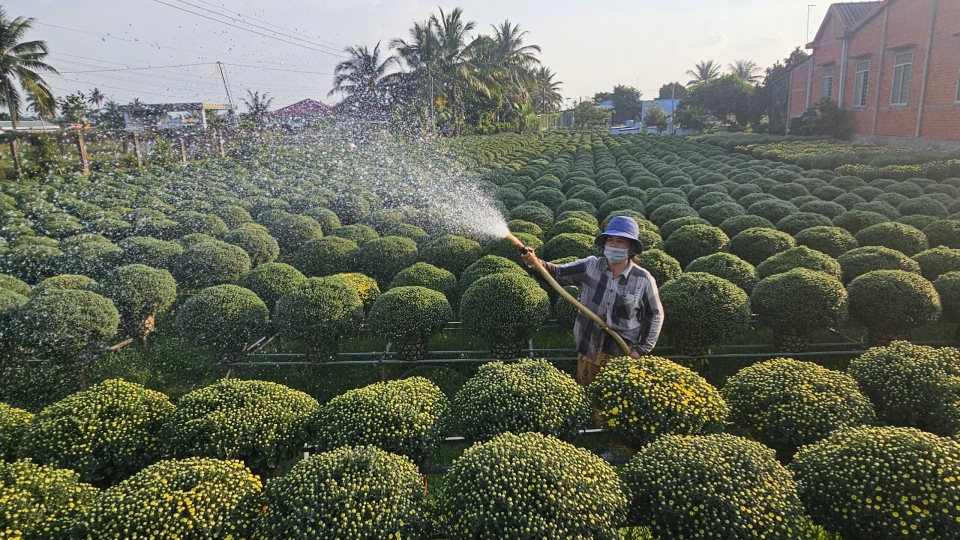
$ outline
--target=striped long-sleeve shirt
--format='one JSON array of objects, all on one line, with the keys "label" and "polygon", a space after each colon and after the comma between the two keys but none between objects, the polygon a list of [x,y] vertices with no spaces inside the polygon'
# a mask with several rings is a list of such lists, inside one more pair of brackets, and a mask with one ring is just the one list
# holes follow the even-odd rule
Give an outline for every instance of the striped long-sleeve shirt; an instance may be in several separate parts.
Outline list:
[{"label": "striped long-sleeve shirt", "polygon": [[[649,272],[632,262],[621,274],[615,277],[610,269],[606,257],[590,257],[559,266],[542,260],[543,265],[561,285],[580,286],[580,302],[606,322],[608,326],[619,334],[630,348],[643,355],[648,353],[655,347],[663,322],[663,311],[656,282]],[[618,355],[624,354],[613,338],[582,313],[578,313],[573,330],[579,353],[592,359],[600,352]]]}]

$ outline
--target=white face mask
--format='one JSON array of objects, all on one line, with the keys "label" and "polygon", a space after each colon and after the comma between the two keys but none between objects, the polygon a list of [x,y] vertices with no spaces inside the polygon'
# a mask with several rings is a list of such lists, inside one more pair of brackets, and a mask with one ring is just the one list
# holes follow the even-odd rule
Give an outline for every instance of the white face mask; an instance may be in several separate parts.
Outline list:
[{"label": "white face mask", "polygon": [[629,250],[626,248],[619,248],[608,246],[604,246],[604,256],[609,260],[614,263],[619,263],[627,259],[629,255]]}]

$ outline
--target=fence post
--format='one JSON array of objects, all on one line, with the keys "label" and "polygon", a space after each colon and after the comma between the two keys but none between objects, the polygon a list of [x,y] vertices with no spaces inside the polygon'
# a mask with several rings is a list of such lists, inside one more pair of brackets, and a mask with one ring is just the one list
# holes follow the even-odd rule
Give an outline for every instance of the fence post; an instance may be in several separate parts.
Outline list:
[{"label": "fence post", "polygon": [[218,129],[217,131],[216,129],[215,133],[219,146],[219,150],[221,159],[225,158],[225,152],[224,148],[223,139]]},{"label": "fence post", "polygon": [[133,135],[133,139],[134,153],[137,160],[137,164],[138,168],[142,168],[143,164],[142,162],[142,158],[139,141],[139,137],[138,133],[134,132]]},{"label": "fence post", "polygon": [[90,171],[88,155],[84,137],[82,131],[77,131],[77,146],[82,170],[84,175],[90,174]]},{"label": "fence post", "polygon": [[185,143],[183,138],[181,137],[179,140],[180,149],[181,157],[181,162],[183,163],[187,163],[187,156]]}]

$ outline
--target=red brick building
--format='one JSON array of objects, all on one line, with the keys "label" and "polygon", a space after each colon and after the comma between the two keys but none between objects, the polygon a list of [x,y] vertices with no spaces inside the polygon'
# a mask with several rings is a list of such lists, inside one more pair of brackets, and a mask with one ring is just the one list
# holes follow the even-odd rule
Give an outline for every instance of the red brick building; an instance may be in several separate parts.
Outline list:
[{"label": "red brick building", "polygon": [[960,0],[884,0],[872,2],[840,3],[831,6],[813,41],[805,47],[812,52],[810,58],[791,72],[788,108],[790,119],[799,116],[814,102],[827,95],[847,111],[854,140],[912,147],[929,146],[960,149]]}]

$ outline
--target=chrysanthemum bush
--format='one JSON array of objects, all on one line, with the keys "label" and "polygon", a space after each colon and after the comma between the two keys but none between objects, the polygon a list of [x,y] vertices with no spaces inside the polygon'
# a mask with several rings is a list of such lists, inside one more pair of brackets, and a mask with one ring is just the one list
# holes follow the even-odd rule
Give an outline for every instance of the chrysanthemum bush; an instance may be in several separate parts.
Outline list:
[{"label": "chrysanthemum bush", "polygon": [[905,336],[908,330],[936,322],[940,318],[942,311],[939,296],[932,284],[921,276],[914,273],[896,270],[879,270],[864,274],[851,282],[847,287],[850,317],[864,325],[869,330],[871,343],[884,344],[890,340],[887,336]]},{"label": "chrysanthemum bush", "polygon": [[73,522],[86,508],[94,503],[98,490],[90,485],[79,481],[79,476],[75,471],[39,465],[27,459],[7,462],[0,460],[0,526],[0,538],[12,540],[46,540],[67,538],[73,527]]},{"label": "chrysanthemum bush", "polygon": [[852,361],[847,373],[856,380],[864,394],[873,402],[878,418],[885,423],[898,426],[913,427],[944,436],[954,435],[960,428],[960,353],[953,347],[936,348],[911,344],[903,341],[896,341],[885,347],[876,347]]},{"label": "chrysanthemum bush", "polygon": [[469,440],[488,440],[502,433],[537,432],[561,438],[569,438],[577,434],[577,430],[586,426],[590,415],[590,405],[585,391],[570,377],[545,360],[524,360],[513,365],[499,362],[485,364],[457,393],[451,404],[447,428],[453,434],[462,436]]},{"label": "chrysanthemum bush", "polygon": [[0,403],[0,461],[11,461],[15,459],[27,424],[33,418],[33,414],[25,410],[13,407],[4,403]]},{"label": "chrysanthemum bush", "polygon": [[866,540],[955,538],[960,537],[960,492],[956,486],[960,471],[960,443],[911,428],[863,427],[836,431],[823,441],[801,448],[790,467],[798,486],[798,493],[808,513],[816,523],[847,540]]},{"label": "chrysanthemum bush", "polygon": [[707,345],[738,336],[748,328],[750,317],[749,297],[743,290],[727,280],[706,273],[688,272],[662,286],[659,290],[664,309],[664,329],[675,338],[682,354],[702,354]]},{"label": "chrysanthemum bush", "polygon": [[166,270],[152,268],[145,265],[136,264],[122,266],[111,271],[102,279],[97,288],[98,292],[113,302],[119,313],[122,328],[130,337],[143,337],[154,330],[154,318],[171,307],[176,299],[177,284],[171,274]]},{"label": "chrysanthemum bush", "polygon": [[510,434],[505,433],[488,442],[477,444],[466,450],[454,463],[446,478],[446,484],[441,496],[441,506],[449,527],[446,536],[453,540],[484,538],[560,538],[578,540],[611,540],[619,537],[617,530],[622,521],[626,500],[614,469],[593,453],[539,433]]},{"label": "chrysanthemum bush", "polygon": [[241,462],[206,458],[190,458],[182,460],[167,460],[149,466],[130,478],[103,492],[77,521],[78,536],[82,538],[107,539],[112,538],[176,538],[184,540],[241,540],[254,538],[254,529],[262,504],[262,484]]},{"label": "chrysanthemum bush", "polygon": [[730,410],[718,391],[700,376],[689,369],[664,358],[646,356],[639,359],[624,357],[612,360],[597,376],[587,390],[593,404],[597,407],[602,428],[630,446],[639,448],[666,434],[691,435],[721,431]]},{"label": "chrysanthemum bush", "polygon": [[439,421],[447,412],[448,400],[436,385],[421,376],[407,379],[384,382],[349,391],[334,398],[320,408],[312,421],[312,439],[320,450],[327,451],[343,446],[359,446],[374,445],[386,451],[406,456],[418,464],[424,463],[437,448],[442,438]]},{"label": "chrysanthemum bush", "polygon": [[373,304],[380,296],[381,290],[376,280],[362,273],[355,272],[334,274],[334,277],[341,279],[355,289],[363,305],[365,311],[369,311]]},{"label": "chrysanthemum bush", "polygon": [[327,357],[334,353],[341,338],[357,329],[364,317],[363,304],[357,290],[343,279],[335,277],[309,278],[282,296],[276,305],[273,323],[282,336],[294,339],[303,343],[312,351]]},{"label": "chrysanthemum bush", "polygon": [[250,290],[234,285],[219,285],[204,289],[188,300],[177,312],[176,321],[177,328],[182,335],[203,345],[209,346],[221,354],[223,360],[230,361],[238,357],[248,345],[265,335],[268,327],[270,312],[265,303]]},{"label": "chrysanthemum bush", "polygon": [[761,443],[776,450],[781,457],[791,456],[799,447],[821,440],[837,429],[873,424],[876,420],[872,404],[859,390],[856,381],[848,375],[822,367],[812,363],[783,358],[778,358],[744,368],[728,380],[721,393],[731,410],[730,419],[736,426],[747,430]]},{"label": "chrysanthemum bush", "polygon": [[161,434],[166,448],[174,457],[209,457],[241,460],[254,471],[264,471],[278,467],[283,461],[297,457],[307,439],[307,423],[320,407],[315,399],[304,393],[273,382],[226,379],[214,384],[188,393],[179,400],[176,410],[166,419]]},{"label": "chrysanthemum bush", "polygon": [[756,442],[726,434],[701,436],[667,435],[639,451],[622,470],[623,483],[630,499],[630,523],[648,527],[656,538],[801,538],[801,531],[805,528],[803,507],[797,497],[796,486],[789,473],[777,462],[773,451]]},{"label": "chrysanthemum bush", "polygon": [[120,320],[119,313],[109,300],[93,292],[77,290],[60,290],[34,296],[20,308],[10,322],[15,330],[17,342],[39,355],[51,358],[62,364],[69,364],[81,353],[105,344],[116,334]]},{"label": "chrysanthemum bush", "polygon": [[374,333],[400,346],[397,350],[402,359],[420,359],[426,351],[426,343],[429,338],[441,330],[453,317],[453,311],[446,297],[440,292],[423,287],[411,286],[391,289],[379,297],[374,303],[367,320],[369,326]]},{"label": "chrysanthemum bush", "polygon": [[[465,291],[461,301],[460,310],[461,320],[467,328],[475,334],[491,343],[497,357],[509,358],[517,355],[519,344],[533,334],[549,316],[551,305],[547,294],[531,277],[511,274],[493,274],[477,280]],[[500,346],[504,347],[503,351],[497,352]]]},{"label": "chrysanthemum bush", "polygon": [[122,380],[107,380],[84,391],[76,393],[44,409],[28,424],[22,439],[21,456],[29,457],[40,463],[73,470],[80,474],[82,480],[99,485],[108,485],[121,480],[160,458],[163,449],[159,434],[161,426],[175,408],[165,395]]},{"label": "chrysanthemum bush", "polygon": [[444,294],[450,302],[458,296],[458,281],[456,276],[451,272],[423,262],[418,262],[400,271],[391,282],[389,288],[408,286],[419,286],[435,290]]},{"label": "chrysanthemum bush", "polygon": [[344,447],[309,457],[296,464],[288,474],[269,483],[265,491],[265,512],[258,525],[258,536],[265,540],[310,540],[321,537],[354,540],[373,538],[395,538],[414,539],[421,538],[423,513],[422,509],[423,485],[419,471],[409,459],[371,446]]},{"label": "chrysanthemum bush", "polygon": [[845,308],[847,295],[842,283],[833,276],[803,268],[799,268],[771,276],[758,283],[751,296],[751,307],[757,314],[761,323],[772,328],[776,336],[795,336],[807,340],[815,330],[834,326],[846,316]]}]

